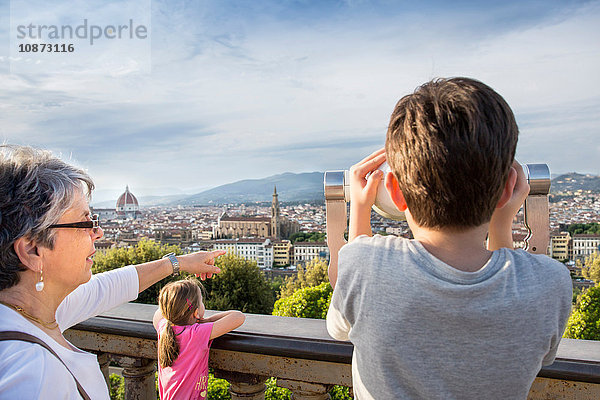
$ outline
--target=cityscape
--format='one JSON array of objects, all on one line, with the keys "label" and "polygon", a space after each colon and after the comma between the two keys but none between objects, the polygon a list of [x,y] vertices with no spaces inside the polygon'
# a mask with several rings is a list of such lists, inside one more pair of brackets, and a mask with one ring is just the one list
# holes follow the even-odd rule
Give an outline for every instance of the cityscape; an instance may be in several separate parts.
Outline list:
[{"label": "cityscape", "polygon": [[[184,252],[223,249],[257,263],[258,267],[265,270],[278,269],[294,270],[314,258],[329,259],[329,252],[325,240],[315,241],[302,241],[300,233],[322,233],[322,239],[326,230],[324,202],[296,202],[289,204],[279,202],[276,186],[273,192],[271,203],[261,202],[238,204],[180,206],[161,206],[141,207],[135,195],[127,187],[113,208],[97,208],[92,211],[99,215],[105,236],[95,244],[100,250],[134,245],[145,238],[164,244],[177,244]],[[578,190],[550,196],[550,241],[547,254],[565,263],[577,276],[580,272],[581,261],[600,249],[600,234],[571,234],[567,231],[568,225],[596,223],[600,221],[600,194],[591,190]],[[406,222],[387,219],[374,212],[372,216],[372,231],[379,234],[412,237]],[[523,222],[523,210],[520,210],[513,223],[514,248],[522,248],[528,232]]]}]

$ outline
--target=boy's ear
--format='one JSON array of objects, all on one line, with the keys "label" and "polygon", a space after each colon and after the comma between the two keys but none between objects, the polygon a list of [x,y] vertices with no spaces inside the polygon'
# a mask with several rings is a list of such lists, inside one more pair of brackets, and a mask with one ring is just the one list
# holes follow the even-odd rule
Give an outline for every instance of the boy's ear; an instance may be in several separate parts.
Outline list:
[{"label": "boy's ear", "polygon": [[42,267],[42,258],[40,254],[39,248],[36,243],[32,240],[28,239],[24,237],[20,237],[14,243],[13,247],[21,263],[22,264],[29,269],[36,272],[40,271]]},{"label": "boy's ear", "polygon": [[517,171],[511,167],[509,173],[507,180],[504,186],[502,194],[497,204],[496,208],[501,208],[508,203],[512,196],[514,188],[516,184],[517,178]]},{"label": "boy's ear", "polygon": [[402,192],[399,187],[398,181],[397,180],[392,172],[388,172],[385,177],[385,187],[393,202],[399,210],[403,212],[407,210],[407,205],[404,197]]}]

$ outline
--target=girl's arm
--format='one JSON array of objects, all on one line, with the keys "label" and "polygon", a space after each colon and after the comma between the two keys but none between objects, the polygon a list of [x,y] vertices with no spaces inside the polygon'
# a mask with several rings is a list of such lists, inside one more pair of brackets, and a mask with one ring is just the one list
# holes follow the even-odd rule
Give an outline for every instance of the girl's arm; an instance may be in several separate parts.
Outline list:
[{"label": "girl's arm", "polygon": [[243,324],[245,320],[245,315],[239,311],[233,310],[228,311],[214,315],[213,316],[203,320],[203,322],[213,322],[212,333],[211,331],[210,340],[221,336],[235,329]]},{"label": "girl's arm", "polygon": [[240,312],[235,310],[234,310],[230,310],[228,311],[220,312],[212,315],[212,316],[207,318],[203,318],[199,321],[202,323],[207,322],[215,322],[229,314]]},{"label": "girl's arm", "polygon": [[158,329],[158,324],[161,318],[162,319],[163,317],[159,307],[155,312],[154,316],[153,317],[153,325],[155,329]]}]

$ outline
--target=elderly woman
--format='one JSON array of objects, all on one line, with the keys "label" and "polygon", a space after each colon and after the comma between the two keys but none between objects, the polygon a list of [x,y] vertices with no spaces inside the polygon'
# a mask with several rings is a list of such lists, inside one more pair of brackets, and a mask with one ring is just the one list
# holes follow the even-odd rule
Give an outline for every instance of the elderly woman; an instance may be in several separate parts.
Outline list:
[{"label": "elderly woman", "polygon": [[92,276],[91,269],[95,251],[94,242],[103,236],[97,217],[90,215],[88,200],[94,186],[90,177],[82,170],[65,163],[48,152],[20,146],[0,146],[0,398],[55,399],[78,399],[82,398],[109,399],[109,393],[95,355],[79,350],[65,339],[63,332],[71,326],[123,303],[136,299],[138,293],[178,270],[210,277],[219,271],[213,260],[224,252],[200,252],[177,257],[172,256],[140,265],[126,267]]}]

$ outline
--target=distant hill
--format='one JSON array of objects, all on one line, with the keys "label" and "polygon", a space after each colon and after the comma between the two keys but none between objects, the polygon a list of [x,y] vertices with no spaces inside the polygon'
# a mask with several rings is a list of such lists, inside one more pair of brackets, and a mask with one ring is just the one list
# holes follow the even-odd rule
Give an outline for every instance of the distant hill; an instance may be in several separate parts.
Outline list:
[{"label": "distant hill", "polygon": [[[223,185],[192,195],[179,194],[168,196],[140,196],[138,199],[142,207],[154,206],[199,205],[208,205],[232,203],[257,202],[268,202],[272,200],[273,189],[276,185],[279,200],[283,202],[306,201],[324,201],[323,186],[323,172],[311,172],[309,173],[284,173],[260,179],[253,179],[243,180]],[[555,194],[585,190],[600,193],[600,176],[586,175],[575,173],[570,173],[558,176],[552,180],[551,193]],[[114,207],[116,200],[99,202],[93,205],[99,207]]]},{"label": "distant hill", "polygon": [[584,175],[576,173],[570,173],[561,175],[551,180],[551,193],[555,194],[573,192],[580,190],[586,191],[588,190],[596,193],[600,193],[600,176],[588,175]]},{"label": "distant hill", "polygon": [[273,188],[277,188],[279,201],[311,201],[324,199],[323,188],[323,172],[312,172],[308,173],[284,173],[260,179],[243,180],[213,188],[172,202],[171,205],[201,205],[249,202],[268,202],[272,200]]}]

